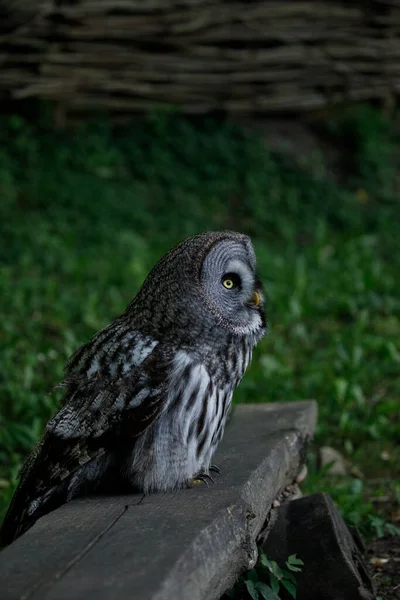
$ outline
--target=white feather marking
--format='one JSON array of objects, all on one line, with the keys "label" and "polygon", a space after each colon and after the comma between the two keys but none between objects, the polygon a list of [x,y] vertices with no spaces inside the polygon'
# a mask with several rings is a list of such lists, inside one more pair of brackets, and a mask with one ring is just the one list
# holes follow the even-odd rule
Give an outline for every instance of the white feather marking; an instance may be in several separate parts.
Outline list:
[{"label": "white feather marking", "polygon": [[[133,366],[139,366],[152,352],[159,342],[150,337],[144,337],[138,340],[137,335],[132,333],[126,335],[121,341],[121,345],[127,346],[133,338],[136,342],[131,350],[127,352],[124,362],[122,371],[123,375],[130,371]],[[100,362],[98,358],[94,358],[87,372],[87,376],[90,377],[100,370]],[[118,368],[119,362],[117,361],[113,363],[108,363],[108,366],[111,376],[116,376],[118,372]]]},{"label": "white feather marking", "polygon": [[139,366],[152,352],[159,342],[152,338],[146,337],[141,340],[140,343],[135,344],[134,348],[132,350],[127,356],[124,362],[123,371],[124,374],[130,370],[134,366]]},{"label": "white feather marking", "polygon": [[112,409],[116,411],[122,411],[125,407],[125,398],[124,394],[119,394],[115,399],[112,406]]},{"label": "white feather marking", "polygon": [[137,394],[132,398],[128,404],[129,407],[132,408],[139,406],[149,395],[150,394],[150,390],[148,388],[144,388]]},{"label": "white feather marking", "polygon": [[250,318],[250,322],[244,326],[240,326],[232,324],[230,326],[233,331],[238,334],[243,335],[259,332],[262,326],[262,320],[260,315],[257,311],[253,310]]},{"label": "white feather marking", "polygon": [[186,352],[182,350],[178,350],[173,361],[173,364],[171,372],[171,379],[174,379],[175,377],[179,377],[186,367],[193,362],[192,357]]},{"label": "white feather marking", "polygon": [[90,367],[88,371],[87,372],[87,376],[89,377],[91,376],[99,370],[100,366],[100,364],[97,358],[95,358],[92,362]]}]

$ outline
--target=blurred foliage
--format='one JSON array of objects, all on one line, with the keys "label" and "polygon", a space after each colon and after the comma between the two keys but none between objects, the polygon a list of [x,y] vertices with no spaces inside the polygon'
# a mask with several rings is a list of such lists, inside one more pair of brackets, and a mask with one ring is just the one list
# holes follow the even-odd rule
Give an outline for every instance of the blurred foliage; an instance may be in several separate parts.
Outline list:
[{"label": "blurred foliage", "polygon": [[[123,128],[113,128],[104,120],[78,126],[70,132],[54,132],[45,121],[27,122],[19,116],[0,118],[0,314],[0,511],[4,510],[14,489],[18,468],[59,401],[52,388],[62,377],[63,365],[73,351],[124,310],[159,257],[179,240],[204,230],[235,229],[251,235],[258,255],[260,273],[268,296],[269,333],[257,349],[251,366],[235,396],[235,402],[262,402],[317,398],[320,412],[317,441],[331,444],[356,460],[367,475],[385,469],[393,477],[399,476],[400,300],[398,290],[400,266],[399,238],[398,145],[389,122],[370,109],[361,109],[329,124],[325,135],[344,140],[342,158],[347,170],[346,182],[337,183],[322,163],[310,172],[297,168],[268,151],[264,138],[242,127],[209,119],[192,121],[175,115],[154,115]],[[393,459],[390,465],[379,458],[384,449]],[[375,455],[363,451],[374,443]]]}]

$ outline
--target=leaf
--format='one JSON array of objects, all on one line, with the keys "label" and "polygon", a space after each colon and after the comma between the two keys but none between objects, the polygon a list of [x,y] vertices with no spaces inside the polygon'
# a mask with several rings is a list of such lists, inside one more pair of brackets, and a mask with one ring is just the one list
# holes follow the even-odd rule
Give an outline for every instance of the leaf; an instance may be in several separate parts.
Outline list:
[{"label": "leaf", "polygon": [[[339,404],[343,404],[344,400],[345,400],[349,384],[349,382],[343,378],[337,378],[334,382],[334,386],[337,400]],[[348,356],[344,357],[345,356],[341,356],[342,360],[346,361],[348,360]],[[340,345],[338,349],[342,347]]]},{"label": "leaf", "polygon": [[369,519],[370,521],[371,526],[375,529],[376,535],[378,538],[382,538],[385,534],[384,529],[385,523],[384,519],[370,515]]},{"label": "leaf", "polygon": [[357,478],[352,481],[351,488],[351,494],[361,496],[363,492],[364,486],[364,484],[362,480]]},{"label": "leaf", "polygon": [[295,554],[289,556],[287,561],[286,564],[289,570],[290,570],[294,572],[300,572],[301,568],[295,565],[298,565],[303,566],[304,562]]},{"label": "leaf", "polygon": [[259,597],[258,592],[255,585],[253,581],[249,580],[246,580],[244,581],[247,591],[253,600],[259,600]]},{"label": "leaf", "polygon": [[[282,570],[283,578],[284,579],[291,581],[294,583],[296,583],[296,579],[293,573],[285,569],[280,569]],[[298,571],[302,570],[300,568],[296,567],[295,567]]]},{"label": "leaf", "polygon": [[388,532],[389,534],[393,536],[395,535],[400,536],[400,528],[391,523],[387,522],[386,524],[385,522],[385,528]]},{"label": "leaf", "polygon": [[279,600],[279,597],[270,586],[262,582],[257,582],[256,586],[261,595],[264,600]]},{"label": "leaf", "polygon": [[277,594],[279,593],[280,586],[279,579],[275,576],[272,574],[270,574],[270,580],[271,586],[274,592]]},{"label": "leaf", "polygon": [[282,577],[282,573],[280,568],[276,562],[268,559],[264,553],[260,558],[261,558],[261,563],[268,568],[268,569],[277,579],[281,579]]},{"label": "leaf", "polygon": [[296,585],[290,581],[282,578],[281,583],[283,586],[293,598],[296,598]]},{"label": "leaf", "polygon": [[246,572],[248,573],[245,573],[245,579],[254,582],[254,583],[258,581],[258,574],[255,568],[250,570]]},{"label": "leaf", "polygon": [[302,569],[293,565],[288,565],[288,568],[293,572],[301,572]]},{"label": "leaf", "polygon": [[304,561],[303,563],[302,559],[298,558],[296,554],[292,554],[294,555],[289,555],[288,560],[287,562],[290,564],[304,565]]},{"label": "leaf", "polygon": [[272,572],[272,561],[270,561],[264,553],[260,553],[260,559],[262,564],[266,567]]}]

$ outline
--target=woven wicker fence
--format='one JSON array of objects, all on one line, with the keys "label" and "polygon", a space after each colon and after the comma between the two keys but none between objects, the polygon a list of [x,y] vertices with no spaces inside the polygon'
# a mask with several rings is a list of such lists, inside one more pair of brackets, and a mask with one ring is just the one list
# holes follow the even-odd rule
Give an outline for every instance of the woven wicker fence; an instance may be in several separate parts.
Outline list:
[{"label": "woven wicker fence", "polygon": [[266,113],[317,109],[341,101],[395,98],[400,90],[400,0],[319,1],[185,0],[0,0],[0,99],[44,98],[53,100],[67,111],[90,112],[95,106],[116,113],[131,113],[177,106],[185,113],[202,113],[219,110],[235,113]]}]

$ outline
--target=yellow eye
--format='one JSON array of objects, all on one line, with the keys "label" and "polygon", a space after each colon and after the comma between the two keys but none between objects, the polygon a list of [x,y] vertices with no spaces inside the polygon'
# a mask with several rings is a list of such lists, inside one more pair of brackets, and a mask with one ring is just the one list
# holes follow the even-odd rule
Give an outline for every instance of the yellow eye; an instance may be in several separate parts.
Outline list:
[{"label": "yellow eye", "polygon": [[226,289],[232,289],[235,285],[232,279],[224,279],[222,283]]},{"label": "yellow eye", "polygon": [[224,287],[229,290],[233,289],[239,286],[241,282],[240,278],[237,274],[233,273],[226,273],[222,278],[221,282]]}]

